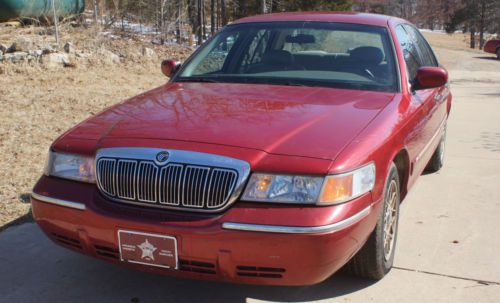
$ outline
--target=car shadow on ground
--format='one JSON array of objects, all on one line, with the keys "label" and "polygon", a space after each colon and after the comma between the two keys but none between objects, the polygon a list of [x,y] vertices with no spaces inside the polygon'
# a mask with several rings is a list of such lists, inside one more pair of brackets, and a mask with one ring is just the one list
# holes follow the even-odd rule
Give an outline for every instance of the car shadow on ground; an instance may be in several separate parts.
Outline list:
[{"label": "car shadow on ground", "polygon": [[151,274],[128,269],[63,249],[46,238],[35,223],[28,223],[14,226],[0,233],[0,269],[0,292],[4,298],[12,302],[30,302],[34,300],[42,302],[146,302],[246,302],[250,299],[273,301],[300,302],[327,299],[355,292],[372,285],[373,281],[354,278],[343,274],[337,274],[322,283],[306,287],[289,287],[244,285],[183,279]]},{"label": "car shadow on ground", "polygon": [[499,61],[494,55],[492,56],[476,56],[473,58],[477,59],[490,60],[495,61]]}]

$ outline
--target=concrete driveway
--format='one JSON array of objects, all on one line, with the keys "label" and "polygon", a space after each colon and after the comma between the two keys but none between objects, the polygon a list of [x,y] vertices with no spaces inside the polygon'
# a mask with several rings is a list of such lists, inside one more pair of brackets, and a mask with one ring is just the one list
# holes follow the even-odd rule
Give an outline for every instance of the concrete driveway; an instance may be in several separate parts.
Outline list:
[{"label": "concrete driveway", "polygon": [[[226,284],[177,279],[147,274],[118,267],[64,250],[48,241],[33,222],[13,227],[0,233],[0,302],[249,302],[264,301],[379,302],[500,302],[500,62],[478,57],[470,52],[464,62],[451,71],[452,87],[455,98],[449,125],[445,167],[440,173],[422,176],[403,204],[395,267],[383,280],[375,283],[338,274],[321,284],[310,287],[268,287]],[[481,66],[498,65],[497,71],[483,72]]]}]

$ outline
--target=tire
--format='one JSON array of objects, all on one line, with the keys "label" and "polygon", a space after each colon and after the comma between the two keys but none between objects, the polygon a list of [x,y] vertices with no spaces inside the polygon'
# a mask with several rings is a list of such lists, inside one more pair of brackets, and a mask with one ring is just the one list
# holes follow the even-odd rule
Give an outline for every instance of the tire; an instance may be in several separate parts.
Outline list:
[{"label": "tire", "polygon": [[393,265],[397,235],[399,212],[400,197],[399,178],[397,169],[394,163],[392,163],[386,181],[384,189],[384,203],[375,228],[364,245],[352,259],[348,262],[344,268],[345,271],[358,277],[376,280],[380,280],[389,272]]},{"label": "tire", "polygon": [[499,47],[496,51],[497,60],[500,60],[500,49]]},{"label": "tire", "polygon": [[442,136],[440,142],[435,151],[432,157],[429,161],[425,169],[426,172],[430,173],[434,173],[438,171],[443,167],[444,163],[444,158],[446,138],[446,126],[445,126],[443,135]]}]

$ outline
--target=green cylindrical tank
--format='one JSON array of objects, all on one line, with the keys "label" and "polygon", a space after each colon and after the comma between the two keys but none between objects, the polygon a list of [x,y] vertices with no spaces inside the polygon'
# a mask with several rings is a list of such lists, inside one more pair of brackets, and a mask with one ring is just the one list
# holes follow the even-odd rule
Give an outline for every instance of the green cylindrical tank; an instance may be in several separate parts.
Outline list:
[{"label": "green cylindrical tank", "polygon": [[[52,4],[52,0],[0,0],[0,22],[3,22],[11,20],[26,18],[41,18],[45,17],[52,19],[53,15]],[[59,17],[63,17],[82,13],[85,5],[85,0],[53,0],[56,9],[56,13]]]}]

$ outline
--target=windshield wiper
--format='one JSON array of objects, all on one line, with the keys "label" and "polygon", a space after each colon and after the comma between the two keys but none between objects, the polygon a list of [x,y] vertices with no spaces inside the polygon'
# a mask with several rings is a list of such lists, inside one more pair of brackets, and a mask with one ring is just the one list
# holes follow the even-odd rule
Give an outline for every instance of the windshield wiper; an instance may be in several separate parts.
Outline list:
[{"label": "windshield wiper", "polygon": [[203,77],[187,77],[183,78],[180,78],[176,79],[176,82],[196,82],[213,83],[217,83],[222,82],[214,79]]},{"label": "windshield wiper", "polygon": [[306,85],[301,83],[290,81],[284,81],[283,83],[279,82],[278,84],[288,86],[306,86]]},{"label": "windshield wiper", "polygon": [[308,85],[295,81],[291,80],[275,78],[261,78],[255,77],[257,78],[244,78],[244,83],[250,83],[263,84],[274,85],[295,86],[308,86]]}]

